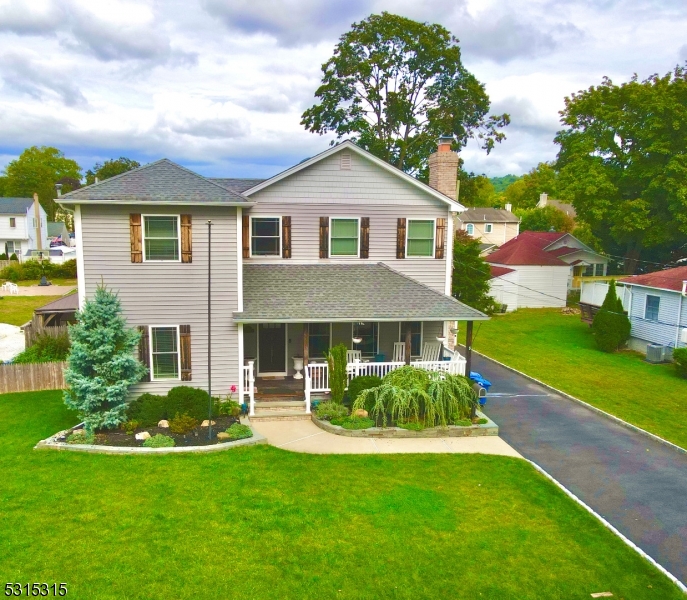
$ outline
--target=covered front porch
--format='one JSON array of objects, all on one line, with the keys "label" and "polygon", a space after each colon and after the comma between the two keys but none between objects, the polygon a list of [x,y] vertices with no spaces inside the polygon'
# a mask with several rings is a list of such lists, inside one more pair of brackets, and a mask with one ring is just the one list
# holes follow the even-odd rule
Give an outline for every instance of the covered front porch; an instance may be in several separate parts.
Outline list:
[{"label": "covered front porch", "polygon": [[465,375],[469,369],[469,344],[465,358],[451,349],[457,321],[467,321],[467,331],[471,333],[472,321],[486,319],[485,315],[388,268],[384,264],[330,265],[253,265],[244,267],[244,310],[234,314],[239,326],[240,360],[243,365],[242,400],[249,404],[250,414],[254,415],[256,392],[259,400],[268,389],[276,399],[280,396],[280,380],[286,396],[292,395],[297,382],[302,382],[304,410],[308,415],[313,395],[329,393],[329,371],[325,356],[331,347],[342,344],[348,349],[347,362],[348,380],[361,375],[376,375],[382,377],[391,371],[408,364],[424,369]]}]

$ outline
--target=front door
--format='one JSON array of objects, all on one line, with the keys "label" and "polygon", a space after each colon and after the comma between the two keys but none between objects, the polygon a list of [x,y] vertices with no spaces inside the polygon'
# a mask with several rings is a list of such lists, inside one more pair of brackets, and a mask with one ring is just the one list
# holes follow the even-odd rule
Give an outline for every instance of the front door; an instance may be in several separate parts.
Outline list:
[{"label": "front door", "polygon": [[263,375],[286,375],[286,324],[258,324],[258,374]]}]

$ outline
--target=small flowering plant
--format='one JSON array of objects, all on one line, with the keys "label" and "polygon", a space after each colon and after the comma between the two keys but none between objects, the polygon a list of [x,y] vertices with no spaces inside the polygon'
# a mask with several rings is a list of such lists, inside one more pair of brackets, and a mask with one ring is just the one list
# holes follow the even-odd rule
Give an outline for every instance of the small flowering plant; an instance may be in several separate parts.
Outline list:
[{"label": "small flowering plant", "polygon": [[228,415],[238,417],[241,413],[241,407],[239,403],[234,400],[234,395],[237,391],[237,386],[233,384],[230,388],[230,393],[222,399],[219,400],[217,411],[219,415]]}]

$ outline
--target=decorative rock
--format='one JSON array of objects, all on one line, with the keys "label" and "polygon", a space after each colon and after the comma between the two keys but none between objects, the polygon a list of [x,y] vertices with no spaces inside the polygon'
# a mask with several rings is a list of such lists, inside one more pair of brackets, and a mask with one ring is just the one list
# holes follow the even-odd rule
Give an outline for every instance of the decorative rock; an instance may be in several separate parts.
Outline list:
[{"label": "decorative rock", "polygon": [[169,424],[167,420],[160,420],[158,423],[158,427],[161,428],[169,428]]},{"label": "decorative rock", "polygon": [[138,440],[145,440],[151,437],[150,433],[146,431],[143,432],[135,434],[135,439]]},{"label": "decorative rock", "polygon": [[226,440],[230,438],[230,436],[228,433],[224,432],[219,432],[216,437],[217,437],[217,440]]},{"label": "decorative rock", "polygon": [[353,416],[360,417],[368,417],[368,412],[364,409],[356,409],[358,410],[354,411]]},{"label": "decorative rock", "polygon": [[[205,420],[201,423],[201,427],[207,427],[209,426],[209,422],[208,420]],[[214,421],[212,421],[212,425],[214,425],[217,423]]]}]

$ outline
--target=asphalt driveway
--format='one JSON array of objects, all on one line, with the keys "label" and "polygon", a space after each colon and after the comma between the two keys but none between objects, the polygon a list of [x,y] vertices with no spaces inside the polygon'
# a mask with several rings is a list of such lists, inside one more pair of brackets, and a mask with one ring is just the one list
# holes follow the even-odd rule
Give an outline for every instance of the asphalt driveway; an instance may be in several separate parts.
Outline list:
[{"label": "asphalt driveway", "polygon": [[485,412],[499,425],[501,437],[525,457],[535,462],[606,519],[631,540],[683,582],[687,582],[687,455],[622,426],[487,359],[473,354],[472,370],[480,373],[493,383]]}]

